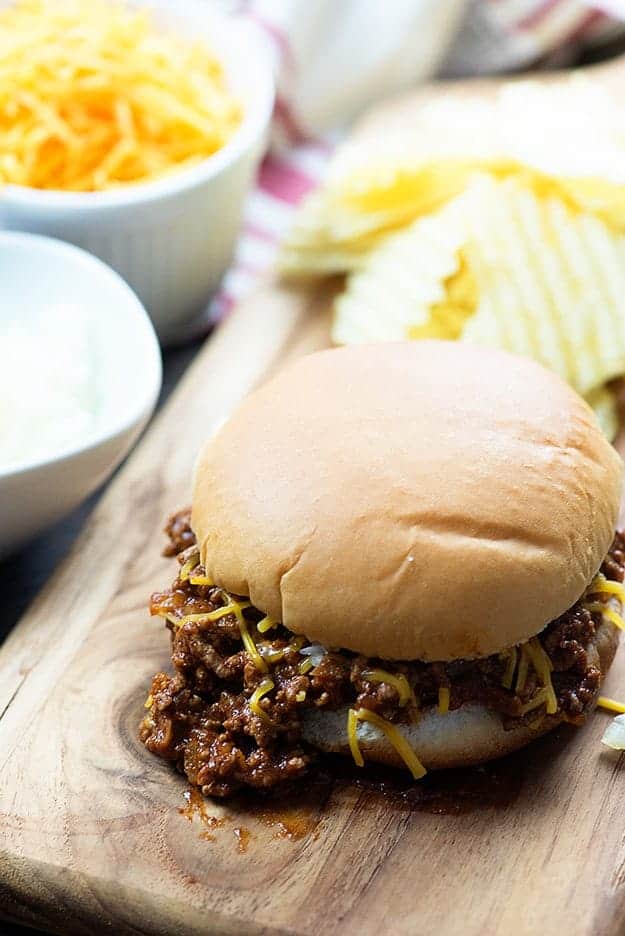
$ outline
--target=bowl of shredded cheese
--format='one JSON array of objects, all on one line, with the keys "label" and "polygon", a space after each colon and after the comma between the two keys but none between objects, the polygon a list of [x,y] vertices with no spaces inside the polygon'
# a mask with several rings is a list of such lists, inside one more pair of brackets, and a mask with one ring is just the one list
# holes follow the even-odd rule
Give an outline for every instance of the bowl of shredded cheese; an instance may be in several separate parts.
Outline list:
[{"label": "bowl of shredded cheese", "polygon": [[120,273],[146,305],[161,339],[169,344],[185,339],[193,328],[230,261],[240,225],[244,200],[262,154],[273,102],[273,82],[267,52],[254,28],[238,19],[220,16],[203,0],[0,0],[0,227],[49,235],[74,243],[104,260]]},{"label": "bowl of shredded cheese", "polygon": [[18,548],[71,510],[107,478],[128,451],[153,411],[161,385],[160,351],[151,321],[136,295],[120,277],[98,259],[67,243],[24,233],[0,232],[0,505],[0,557]]}]

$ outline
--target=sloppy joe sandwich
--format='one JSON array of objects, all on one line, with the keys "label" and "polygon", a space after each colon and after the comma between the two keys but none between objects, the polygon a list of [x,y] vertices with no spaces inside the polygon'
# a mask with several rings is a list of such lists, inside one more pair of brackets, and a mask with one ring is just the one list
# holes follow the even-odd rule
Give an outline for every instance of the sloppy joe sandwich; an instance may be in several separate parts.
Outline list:
[{"label": "sloppy joe sandwich", "polygon": [[407,769],[417,779],[428,770],[474,764],[512,752],[563,722],[580,725],[593,708],[617,646],[624,597],[625,537],[615,531],[621,488],[622,462],[602,433],[590,407],[558,377],[527,358],[453,342],[425,341],[334,349],[303,357],[250,396],[202,451],[196,469],[192,507],[170,518],[168,554],[177,556],[178,572],[171,587],[152,596],[151,613],[164,618],[171,633],[173,673],[154,676],[140,735],[149,750],[173,762],[207,795],[224,796],[243,786],[264,788],[305,775],[319,750],[345,753],[359,765],[371,760]]}]

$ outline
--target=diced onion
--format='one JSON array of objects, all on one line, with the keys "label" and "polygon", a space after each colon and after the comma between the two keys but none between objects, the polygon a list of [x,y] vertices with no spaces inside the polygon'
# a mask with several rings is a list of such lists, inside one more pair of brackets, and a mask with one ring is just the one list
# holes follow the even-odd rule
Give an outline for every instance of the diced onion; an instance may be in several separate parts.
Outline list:
[{"label": "diced onion", "polygon": [[313,667],[315,667],[319,665],[327,652],[326,648],[322,645],[318,643],[314,643],[304,647],[299,650],[300,654],[310,659]]},{"label": "diced onion", "polygon": [[625,714],[621,714],[613,718],[605,731],[601,740],[603,744],[615,750],[620,751],[625,750]]}]

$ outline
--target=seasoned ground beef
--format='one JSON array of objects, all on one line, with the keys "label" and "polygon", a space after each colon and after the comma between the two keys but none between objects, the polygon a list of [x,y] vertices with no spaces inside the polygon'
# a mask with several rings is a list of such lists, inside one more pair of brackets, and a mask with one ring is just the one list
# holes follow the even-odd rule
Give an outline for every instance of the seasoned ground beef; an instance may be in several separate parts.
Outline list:
[{"label": "seasoned ground beef", "polygon": [[[344,706],[369,709],[391,722],[409,722],[417,710],[439,704],[439,690],[448,689],[450,711],[468,703],[478,703],[501,714],[506,729],[545,715],[545,704],[530,707],[543,685],[532,665],[528,666],[526,679],[517,685],[518,668],[510,669],[521,656],[520,648],[476,661],[458,660],[447,663],[393,662],[371,659],[347,651],[318,648],[310,656],[309,643],[276,624],[263,633],[256,628],[264,616],[242,597],[232,596],[215,586],[190,582],[205,575],[198,558],[188,510],[173,515],[165,528],[169,538],[166,555],[177,555],[181,571],[170,589],[152,595],[150,613],[165,617],[172,636],[173,677],[161,672],[153,678],[147,713],[140,727],[141,738],[151,752],[170,760],[206,795],[225,796],[242,786],[265,788],[304,774],[315,754],[301,739],[301,717],[308,707],[334,709]],[[601,615],[589,612],[580,601],[542,631],[538,640],[551,661],[553,685],[560,715],[570,722],[580,723],[595,701],[602,678],[594,642]],[[625,535],[617,533],[601,571],[606,578],[622,582],[625,572]],[[261,656],[255,658],[242,644],[242,625],[247,629]],[[219,610],[235,601],[230,612],[219,615]],[[385,673],[400,679],[384,681]]]},{"label": "seasoned ground beef", "polygon": [[189,547],[195,545],[195,536],[190,526],[190,509],[186,508],[171,515],[165,527],[165,532],[169,540],[169,542],[163,550],[163,555],[168,556],[174,556],[179,554]]}]

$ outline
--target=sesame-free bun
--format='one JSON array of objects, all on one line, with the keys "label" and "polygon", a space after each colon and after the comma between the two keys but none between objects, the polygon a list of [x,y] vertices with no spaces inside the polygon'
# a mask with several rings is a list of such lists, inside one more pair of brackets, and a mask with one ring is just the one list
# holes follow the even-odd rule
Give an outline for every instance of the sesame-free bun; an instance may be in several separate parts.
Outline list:
[{"label": "sesame-free bun", "polygon": [[324,644],[389,659],[445,660],[485,656],[530,638],[577,600],[598,569],[611,543],[619,505],[622,462],[602,433],[589,406],[558,377],[528,359],[461,343],[423,341],[333,349],[301,358],[247,398],[200,455],[195,478],[192,521],[208,576],[229,591],[241,595],[292,631]]}]

